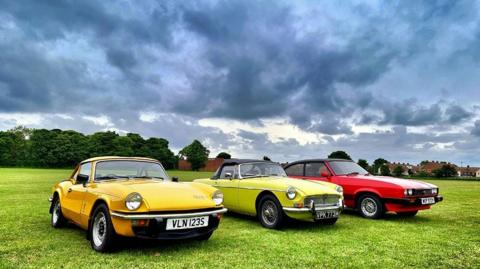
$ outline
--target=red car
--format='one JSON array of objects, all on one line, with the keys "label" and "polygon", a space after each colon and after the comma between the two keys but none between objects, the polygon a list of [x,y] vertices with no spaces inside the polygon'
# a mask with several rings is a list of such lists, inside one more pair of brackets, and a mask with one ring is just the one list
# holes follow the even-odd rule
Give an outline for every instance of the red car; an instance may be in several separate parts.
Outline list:
[{"label": "red car", "polygon": [[334,183],[343,187],[345,203],[346,208],[356,209],[363,217],[375,219],[383,216],[385,212],[395,212],[399,215],[410,216],[416,215],[418,211],[428,209],[434,204],[443,200],[442,196],[438,195],[439,191],[437,186],[424,182],[420,181],[381,176],[372,176],[364,169],[353,161],[338,159],[314,159],[312,160],[302,160],[287,164],[284,168],[288,176],[308,180],[318,180]]}]

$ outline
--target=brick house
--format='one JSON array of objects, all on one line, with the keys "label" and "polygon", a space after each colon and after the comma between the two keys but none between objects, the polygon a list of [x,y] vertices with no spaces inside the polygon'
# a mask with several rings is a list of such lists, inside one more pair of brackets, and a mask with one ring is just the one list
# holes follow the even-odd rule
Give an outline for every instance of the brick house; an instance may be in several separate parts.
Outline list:
[{"label": "brick house", "polygon": [[480,177],[480,167],[471,167],[467,165],[466,167],[457,168],[457,173],[459,177]]}]

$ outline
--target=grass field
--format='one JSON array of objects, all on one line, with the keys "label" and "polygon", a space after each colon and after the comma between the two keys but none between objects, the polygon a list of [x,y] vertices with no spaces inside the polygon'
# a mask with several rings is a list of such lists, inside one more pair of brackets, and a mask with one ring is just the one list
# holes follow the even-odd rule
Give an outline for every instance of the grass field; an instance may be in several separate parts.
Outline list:
[{"label": "grass field", "polygon": [[[206,242],[189,241],[169,243],[154,241],[125,240],[120,250],[112,254],[99,254],[94,252],[85,238],[85,232],[73,226],[55,230],[50,226],[47,199],[54,183],[68,175],[70,170],[26,169],[0,168],[0,268],[28,267],[33,268],[124,268],[268,268],[272,267],[293,268],[332,268],[337,267],[362,268],[366,267],[389,268],[417,267],[422,268],[469,268],[480,267],[480,182],[427,180],[438,185],[445,200],[431,209],[419,213],[415,218],[402,218],[392,215],[380,220],[366,220],[352,213],[344,213],[335,226],[327,227],[294,221],[281,231],[263,229],[256,219],[227,214],[210,240]],[[209,176],[211,173],[201,173],[170,171],[170,175],[178,176],[183,180]]]}]

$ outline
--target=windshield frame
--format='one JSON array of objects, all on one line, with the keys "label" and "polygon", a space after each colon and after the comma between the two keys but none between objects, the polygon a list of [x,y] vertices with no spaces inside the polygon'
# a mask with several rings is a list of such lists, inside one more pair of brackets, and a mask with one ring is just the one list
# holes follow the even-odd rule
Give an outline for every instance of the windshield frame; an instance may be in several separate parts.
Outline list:
[{"label": "windshield frame", "polygon": [[[363,175],[361,176],[369,175],[370,173],[362,167],[355,162],[350,160],[330,160],[326,163],[328,163],[328,166],[333,174],[336,176],[341,176],[358,175]],[[356,165],[365,171],[367,173],[361,174],[363,173],[356,173],[355,175],[355,172],[345,174],[341,174],[337,173],[337,172],[331,164],[335,162],[352,163]]]},{"label": "windshield frame", "polygon": [[[166,181],[171,181],[170,177],[161,163],[161,162],[156,161],[131,159],[111,159],[109,160],[100,160],[95,162],[93,173],[92,182],[98,183],[107,182],[114,180],[116,181],[121,180],[134,180],[137,178],[135,177],[130,178],[126,177],[114,178],[110,179],[98,180],[96,178],[97,165],[100,163],[105,162],[133,162],[148,163],[155,164],[159,165],[162,171],[165,175],[165,178],[161,179],[157,177],[153,177],[150,179]],[[139,178],[142,179],[146,179],[144,178]]]},{"label": "windshield frame", "polygon": [[[254,161],[255,162],[250,162],[242,163],[238,164],[237,167],[238,178],[241,179],[259,178],[264,177],[288,177],[288,176],[283,168],[280,164],[274,162]],[[241,166],[244,165],[253,164],[257,164],[255,163],[260,163],[272,165],[277,165],[281,167],[279,168],[282,168],[285,174],[285,176],[279,175],[276,176],[272,175],[267,175],[247,176],[246,177],[242,176],[241,171]]]}]

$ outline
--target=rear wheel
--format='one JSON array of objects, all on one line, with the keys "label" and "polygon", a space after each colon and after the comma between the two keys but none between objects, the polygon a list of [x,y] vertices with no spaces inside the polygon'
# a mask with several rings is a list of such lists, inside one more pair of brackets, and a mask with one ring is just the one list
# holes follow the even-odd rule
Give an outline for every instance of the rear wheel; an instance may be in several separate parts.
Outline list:
[{"label": "rear wheel", "polygon": [[415,216],[418,212],[419,211],[410,211],[406,212],[397,212],[397,215],[407,217],[411,217]]},{"label": "rear wheel", "polygon": [[257,215],[262,225],[267,228],[273,229],[277,229],[281,228],[284,222],[285,216],[281,205],[278,201],[275,196],[271,195],[265,195],[260,199],[258,208],[257,209]]},{"label": "rear wheel", "polygon": [[66,224],[68,222],[67,221],[63,215],[61,210],[61,206],[59,198],[56,196],[53,201],[53,205],[51,217],[51,225],[55,228],[59,228]]},{"label": "rear wheel", "polygon": [[383,216],[385,212],[384,211],[384,206],[382,202],[377,196],[369,194],[365,195],[363,195],[358,199],[357,208],[359,212],[363,217],[373,219],[377,219]]},{"label": "rear wheel", "polygon": [[89,229],[90,235],[90,240],[92,248],[97,251],[102,252],[108,252],[112,250],[116,237],[116,235],[112,224],[110,215],[107,206],[103,204],[96,207],[92,216],[91,224],[91,228]]}]

